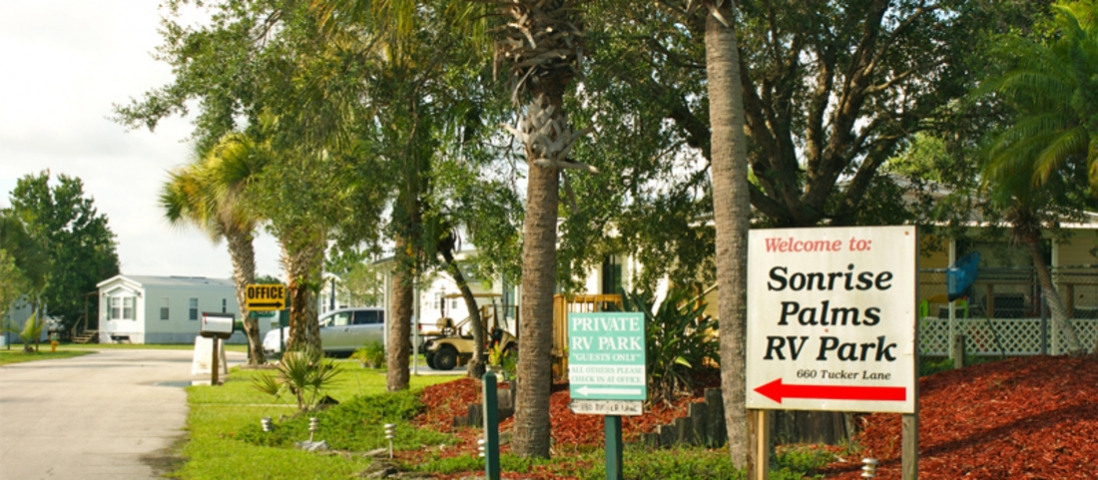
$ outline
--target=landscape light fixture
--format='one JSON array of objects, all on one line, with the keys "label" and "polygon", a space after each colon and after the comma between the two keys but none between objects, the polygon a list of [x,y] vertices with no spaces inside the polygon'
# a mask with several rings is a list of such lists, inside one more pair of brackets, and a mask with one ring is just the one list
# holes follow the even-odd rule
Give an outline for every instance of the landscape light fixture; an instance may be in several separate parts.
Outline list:
[{"label": "landscape light fixture", "polygon": [[393,452],[395,433],[395,424],[388,423],[384,425],[385,434],[385,438],[388,439],[389,445],[389,458],[392,459],[393,457]]},{"label": "landscape light fixture", "polygon": [[877,468],[879,463],[877,459],[869,458],[863,458],[862,463],[863,461],[864,466],[862,468],[863,473],[861,475],[862,478],[872,479],[877,477]]}]

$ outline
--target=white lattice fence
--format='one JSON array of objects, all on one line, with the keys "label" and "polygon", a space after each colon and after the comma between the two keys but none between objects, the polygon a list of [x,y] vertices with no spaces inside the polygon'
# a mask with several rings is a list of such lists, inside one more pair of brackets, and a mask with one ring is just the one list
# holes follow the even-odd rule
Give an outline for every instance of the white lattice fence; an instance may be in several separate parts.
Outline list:
[{"label": "white lattice fence", "polygon": [[[1066,345],[1062,332],[1057,332],[1051,320],[1044,320],[1044,327],[1040,318],[998,319],[968,318],[955,320],[956,333],[966,335],[966,353],[973,355],[999,355],[1001,350],[1007,355],[1036,355],[1044,353],[1056,355],[1065,353]],[[919,340],[921,354],[931,356],[948,356],[949,344],[949,324],[947,318],[927,317],[919,321]],[[1088,352],[1092,350],[1098,338],[1098,319],[1073,319],[1072,323],[1083,346]],[[1042,353],[1042,337],[1046,337],[1046,351]]]}]

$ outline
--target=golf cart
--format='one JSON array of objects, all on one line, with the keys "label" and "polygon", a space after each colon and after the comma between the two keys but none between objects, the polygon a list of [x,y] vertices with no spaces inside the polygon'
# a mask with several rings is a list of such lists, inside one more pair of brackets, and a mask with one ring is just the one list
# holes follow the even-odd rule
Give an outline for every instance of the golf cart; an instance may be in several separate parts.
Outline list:
[{"label": "golf cart", "polygon": [[[460,365],[467,364],[474,354],[475,345],[470,315],[456,324],[445,312],[447,300],[463,297],[459,294],[444,295],[442,304],[443,314],[437,325],[437,331],[425,333],[426,362],[432,369],[448,371]],[[517,306],[497,304],[498,294],[474,294],[479,299],[491,298],[491,305],[480,305],[479,310],[484,331],[485,351],[497,346],[504,352],[517,353],[517,339],[508,329],[507,318],[517,318]]]}]

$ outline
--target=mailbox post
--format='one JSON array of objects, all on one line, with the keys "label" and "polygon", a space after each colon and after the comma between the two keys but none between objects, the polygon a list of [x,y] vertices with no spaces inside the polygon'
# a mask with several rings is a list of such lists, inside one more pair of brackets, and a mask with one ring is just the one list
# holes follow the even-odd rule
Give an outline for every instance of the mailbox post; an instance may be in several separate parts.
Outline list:
[{"label": "mailbox post", "polygon": [[231,314],[203,312],[200,334],[202,337],[211,338],[213,343],[211,369],[212,375],[210,384],[214,386],[219,385],[218,373],[219,344],[219,340],[228,339],[233,334],[235,317]]}]

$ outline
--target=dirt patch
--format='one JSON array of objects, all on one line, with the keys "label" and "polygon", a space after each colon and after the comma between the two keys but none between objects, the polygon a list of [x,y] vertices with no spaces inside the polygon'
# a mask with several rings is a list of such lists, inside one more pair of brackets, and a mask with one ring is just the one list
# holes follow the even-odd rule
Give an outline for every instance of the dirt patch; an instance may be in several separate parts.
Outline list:
[{"label": "dirt patch", "polygon": [[[1098,364],[1096,358],[1033,357],[985,364],[937,374],[920,381],[920,443],[919,478],[924,479],[1098,479]],[[824,472],[829,479],[859,479],[861,457],[880,459],[879,479],[900,479],[901,432],[899,414],[874,414],[860,417],[861,431],[854,441],[864,449],[845,463],[834,463]]]},{"label": "dirt patch", "polygon": [[170,446],[159,450],[142,455],[138,458],[142,463],[149,466],[157,477],[165,477],[183,467],[185,459],[181,454],[182,449],[187,441],[186,434],[177,436],[173,439]]}]

